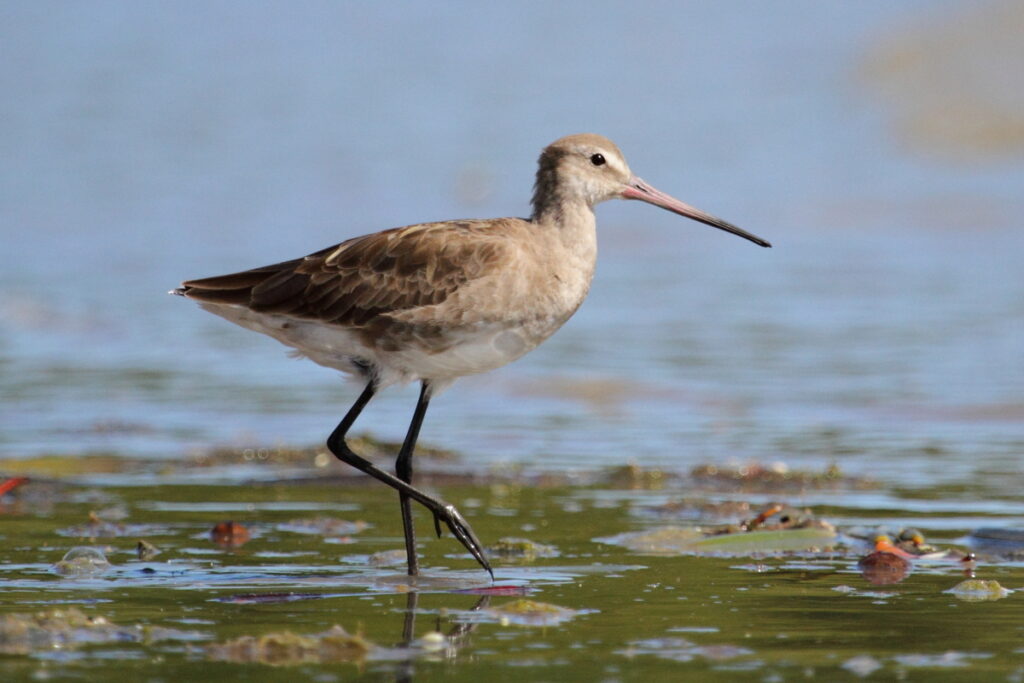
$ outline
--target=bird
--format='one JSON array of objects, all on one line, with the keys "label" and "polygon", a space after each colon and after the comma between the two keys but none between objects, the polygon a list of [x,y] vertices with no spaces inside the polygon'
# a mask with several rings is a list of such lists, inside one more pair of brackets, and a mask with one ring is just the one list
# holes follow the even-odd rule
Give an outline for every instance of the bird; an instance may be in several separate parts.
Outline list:
[{"label": "bird", "polygon": [[[443,523],[493,580],[494,574],[483,545],[456,507],[413,486],[413,452],[431,399],[459,378],[500,368],[531,351],[558,330],[579,309],[591,285],[597,258],[595,205],[610,199],[640,200],[770,248],[768,241],[667,195],[633,174],[619,148],[604,136],[586,133],[562,137],[544,148],[539,157],[529,218],[466,219],[414,224],[352,238],[300,258],[230,274],[185,281],[170,293],[195,300],[206,310],[243,327],[270,336],[319,365],[335,369],[362,383],[363,389],[326,441],[332,455],[398,491],[409,576],[420,573],[411,508],[414,501],[432,513],[438,538]],[[390,385],[419,382],[419,395],[408,430],[396,458],[394,475],[376,466],[350,449],[345,437],[372,397]]]}]

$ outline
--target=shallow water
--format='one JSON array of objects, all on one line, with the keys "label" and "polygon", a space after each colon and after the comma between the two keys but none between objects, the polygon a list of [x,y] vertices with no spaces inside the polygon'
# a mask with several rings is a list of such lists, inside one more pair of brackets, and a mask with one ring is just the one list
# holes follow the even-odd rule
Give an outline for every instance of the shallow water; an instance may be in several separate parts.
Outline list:
[{"label": "shallow water", "polygon": [[[684,671],[725,680],[856,676],[875,662],[886,675],[1007,676],[1020,669],[1014,593],[999,602],[969,603],[943,592],[963,578],[960,567],[922,566],[896,587],[870,588],[854,566],[867,549],[846,548],[832,557],[723,558],[645,555],[595,540],[672,522],[643,511],[688,495],[680,481],[663,490],[592,483],[596,473],[633,461],[678,477],[698,466],[784,465],[821,473],[832,464],[873,486],[713,493],[711,499],[807,506],[843,529],[880,523],[919,528],[934,543],[960,545],[972,528],[1024,526],[1020,457],[1024,449],[1023,167],[1014,121],[1024,120],[1011,84],[1024,70],[1014,34],[1020,12],[947,2],[827,4],[795,1],[782,7],[648,4],[643,11],[586,11],[572,3],[526,8],[308,6],[293,14],[216,4],[183,14],[161,5],[10,6],[1,21],[0,116],[0,451],[5,475],[27,472],[34,480],[4,498],[0,582],[4,614],[71,602],[112,621],[196,630],[200,639],[49,652],[5,659],[8,674],[132,671],[144,676],[228,676],[239,664],[206,662],[209,642],[282,630],[316,634],[337,623],[381,646],[399,644],[409,611],[399,569],[367,569],[366,556],[399,547],[393,500],[379,488],[295,481],[339,470],[333,461],[270,467],[268,453],[322,442],[357,393],[328,370],[286,358],[282,348],[164,294],[181,280],[282,260],[371,230],[424,220],[524,213],[539,147],[562,134],[593,129],[618,141],[638,174],[667,191],[772,240],[772,251],[632,202],[599,206],[601,256],[592,293],[579,313],[542,348],[506,369],[461,381],[432,404],[422,439],[457,454],[429,469],[480,479],[437,480],[437,490],[467,511],[482,539],[522,536],[557,547],[559,556],[498,569],[498,584],[519,586],[533,599],[582,612],[555,626],[523,627],[468,612],[481,596],[431,584],[415,608],[417,634],[478,624],[443,656],[399,648],[343,670],[310,664],[319,675],[432,675],[628,679]],[[109,542],[112,574],[86,581],[60,577],[51,568],[78,541],[69,530],[114,504],[143,528]],[[416,398],[411,386],[377,397],[356,428],[400,440]],[[344,545],[277,529],[274,522],[317,515],[361,518],[374,525]],[[454,543],[422,538],[426,567],[461,590],[483,581]],[[253,528],[254,539],[236,551],[219,550],[205,537],[212,524],[234,516]],[[981,563],[978,576],[1021,587],[1020,565],[1005,559]],[[137,534],[169,549],[146,575],[131,558]],[[227,600],[251,592],[328,594],[294,602]],[[246,458],[184,468],[219,447],[252,449]],[[294,675],[265,667],[260,677]]]},{"label": "shallow water", "polygon": [[[36,671],[57,678],[80,675],[207,680],[248,671],[263,681],[296,674],[340,681],[358,673],[387,678],[447,676],[466,681],[485,674],[498,679],[630,679],[699,675],[704,680],[758,680],[809,676],[826,680],[854,679],[861,670],[885,678],[925,673],[940,680],[1006,674],[1019,667],[1018,592],[998,601],[973,601],[947,592],[972,573],[1010,589],[1024,588],[1024,563],[986,554],[969,570],[960,562],[916,562],[900,583],[874,585],[856,567],[870,544],[848,537],[826,552],[743,551],[733,556],[641,552],[615,542],[617,534],[700,522],[706,527],[749,511],[742,503],[767,496],[792,500],[830,499],[814,508],[844,528],[901,522],[884,504],[868,510],[867,502],[895,495],[890,485],[833,478],[803,481],[799,486],[750,484],[760,495],[707,483],[683,482],[666,473],[640,470],[600,477],[597,483],[577,486],[562,478],[480,477],[476,484],[436,473],[431,460],[425,482],[462,508],[486,543],[512,535],[552,546],[546,557],[504,558],[492,552],[496,577],[493,584],[451,538],[432,539],[422,515],[420,529],[424,576],[411,582],[401,563],[374,567],[370,555],[401,548],[395,502],[375,486],[364,486],[331,461],[316,483],[296,481],[247,486],[226,485],[78,486],[82,472],[57,483],[27,483],[3,499],[5,559],[0,571],[5,616],[71,606],[125,628],[142,623],[151,636],[97,644],[65,642],[59,647],[26,647],[16,635],[0,638],[6,652],[25,650],[0,662],[6,680]],[[284,632],[311,636],[337,625],[369,642],[369,652],[355,656],[296,657],[273,649],[254,659],[247,651],[216,648],[236,638]],[[935,511],[901,513],[939,547],[950,547],[972,527],[1005,524],[1020,511],[968,510],[949,504],[950,491],[929,490],[924,497],[944,502],[959,518],[944,526]],[[84,577],[54,568],[67,548],[79,544],[102,549],[112,566]],[[214,523],[230,519],[248,526],[250,539],[236,548],[216,544],[209,535]],[[135,542],[143,536],[161,551],[149,560],[136,559]],[[317,533],[324,518],[359,523]],[[88,512],[97,510],[103,522],[88,522]],[[517,611],[523,599],[543,604]]]}]

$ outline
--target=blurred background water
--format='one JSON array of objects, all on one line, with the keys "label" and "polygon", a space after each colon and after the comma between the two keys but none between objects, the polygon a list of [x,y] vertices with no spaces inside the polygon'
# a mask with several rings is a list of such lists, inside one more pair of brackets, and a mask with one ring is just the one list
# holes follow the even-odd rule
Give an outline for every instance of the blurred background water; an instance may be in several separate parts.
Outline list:
[{"label": "blurred background water", "polygon": [[[459,382],[432,405],[423,440],[457,449],[473,464],[591,468],[631,461],[679,470],[707,461],[779,460],[801,468],[838,461],[845,470],[900,480],[908,487],[962,481],[973,496],[1020,492],[1024,430],[1024,40],[1024,14],[1019,3],[909,2],[822,3],[808,0],[784,3],[189,3],[4,3],[0,8],[0,451],[4,457],[99,451],[173,459],[192,449],[224,444],[302,445],[322,442],[359,391],[327,369],[287,358],[283,348],[165,293],[183,279],[234,271],[298,256],[365,232],[422,221],[527,214],[535,160],[542,146],[567,133],[597,131],[620,143],[635,172],[666,191],[773,241],[771,251],[637,203],[614,202],[598,207],[601,253],[595,285],[584,307],[551,341],[511,367]],[[380,395],[357,426],[400,439],[416,401],[413,387]]]}]

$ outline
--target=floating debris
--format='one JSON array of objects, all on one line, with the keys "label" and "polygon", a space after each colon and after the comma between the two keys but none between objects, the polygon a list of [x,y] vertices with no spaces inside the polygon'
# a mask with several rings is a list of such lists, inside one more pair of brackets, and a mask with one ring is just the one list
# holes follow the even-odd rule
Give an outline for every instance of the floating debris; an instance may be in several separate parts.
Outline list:
[{"label": "floating debris", "polygon": [[902,556],[887,551],[876,551],[858,560],[858,566],[862,575],[868,582],[874,585],[891,585],[902,581],[910,572],[911,564],[909,560]]},{"label": "floating debris", "polygon": [[3,496],[15,488],[29,481],[29,477],[11,477],[0,483],[0,496]]},{"label": "floating debris", "polygon": [[960,599],[969,602],[978,602],[999,600],[1010,595],[1013,591],[1005,588],[995,580],[967,579],[944,592],[951,594]]},{"label": "floating debris", "polygon": [[243,636],[229,641],[208,646],[206,650],[208,658],[215,661],[251,664],[255,663],[273,666],[293,666],[297,665],[350,662],[361,662],[375,646],[360,635],[350,634],[339,625],[335,625],[323,633],[311,635],[300,635],[287,631],[258,636]]},{"label": "floating debris", "polygon": [[883,525],[873,527],[863,526],[855,526],[844,530],[845,535],[876,546],[880,539],[886,539],[893,545],[901,550],[913,555],[919,555],[934,552],[935,548],[927,544],[922,533],[915,528],[895,528]]},{"label": "floating debris", "polygon": [[219,546],[229,548],[240,547],[250,540],[251,536],[247,528],[240,524],[233,521],[220,522],[211,530],[210,535],[211,540]]},{"label": "floating debris", "polygon": [[76,578],[82,578],[98,576],[109,570],[111,566],[102,550],[93,547],[79,546],[73,548],[66,553],[61,560],[54,565],[54,571],[62,576]]},{"label": "floating debris", "polygon": [[206,637],[199,633],[182,631],[174,629],[141,625],[119,626],[108,621],[103,616],[90,616],[74,607],[63,609],[59,608],[33,613],[13,613],[0,616],[0,654],[11,655],[22,655],[38,652],[109,643],[142,642],[153,642],[163,640],[198,640]]},{"label": "floating debris", "polygon": [[[847,531],[845,536],[873,543],[875,552],[892,554],[910,561],[969,564],[975,561],[974,555],[955,548],[943,549],[927,544],[921,532],[911,528],[893,531],[884,526],[871,529],[856,527]],[[869,539],[872,534],[876,535]]]},{"label": "floating debris", "polygon": [[495,544],[488,547],[488,552],[492,557],[496,557],[506,561],[530,562],[538,558],[545,558],[556,557],[560,554],[554,546],[539,543],[523,538],[507,537],[499,539]]},{"label": "floating debris", "polygon": [[[887,536],[880,536],[876,539],[875,548],[875,553],[888,554],[894,555],[905,560],[913,560],[918,558],[918,555],[893,544],[892,540]],[[913,545],[911,547],[918,547]]]},{"label": "floating debris", "polygon": [[[801,528],[809,528],[818,526],[832,528],[830,524],[817,520],[809,509],[800,510],[783,504],[775,503],[770,505],[752,519],[741,522],[737,531],[772,530],[777,530]],[[727,527],[728,532],[733,531]]]},{"label": "floating debris", "polygon": [[152,559],[161,552],[155,545],[143,539],[140,539],[137,544],[136,550],[137,556],[139,560],[147,561]]}]

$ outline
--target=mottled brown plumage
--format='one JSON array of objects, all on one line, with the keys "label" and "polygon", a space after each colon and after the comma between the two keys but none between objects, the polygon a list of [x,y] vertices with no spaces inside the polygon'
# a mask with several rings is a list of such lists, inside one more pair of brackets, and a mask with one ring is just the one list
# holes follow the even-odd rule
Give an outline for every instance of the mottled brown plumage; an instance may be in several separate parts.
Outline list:
[{"label": "mottled brown plumage", "polygon": [[499,222],[467,220],[414,225],[354,238],[302,258],[238,273],[186,281],[179,292],[185,296],[209,303],[240,305],[261,313],[275,314],[348,327],[366,326],[381,316],[429,305],[441,304],[461,286],[498,266],[504,253],[503,241],[493,233],[501,227]]},{"label": "mottled brown plumage", "polygon": [[[197,300],[209,311],[248,328],[271,336],[318,363],[361,376],[367,383],[362,395],[332,434],[327,445],[336,456],[400,492],[410,575],[417,572],[415,544],[409,507],[410,498],[424,505],[433,513],[439,534],[442,521],[486,570],[491,568],[470,527],[454,508],[411,487],[411,455],[430,396],[457,378],[497,368],[525,354],[549,337],[578,309],[589,289],[597,257],[594,205],[612,198],[639,199],[770,247],[766,241],[662,193],[633,175],[615,143],[595,134],[566,136],[545,148],[539,160],[530,219],[510,218],[437,222],[392,229],[352,239],[302,258],[228,275],[185,281],[174,293]],[[345,434],[375,391],[392,383],[412,380],[422,381],[420,401],[396,464],[397,478],[359,457],[345,443]]]}]

